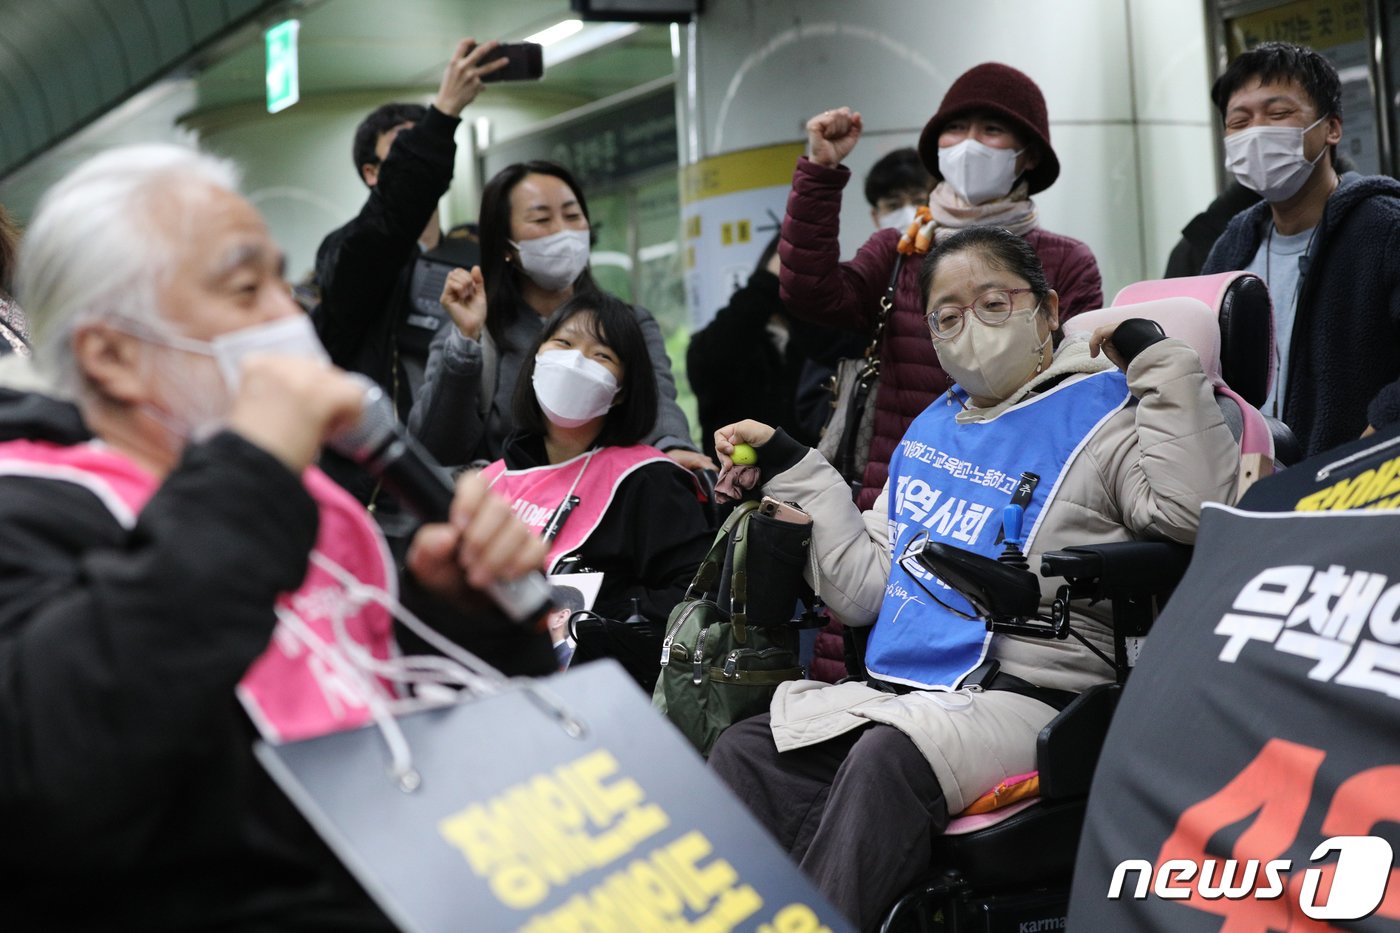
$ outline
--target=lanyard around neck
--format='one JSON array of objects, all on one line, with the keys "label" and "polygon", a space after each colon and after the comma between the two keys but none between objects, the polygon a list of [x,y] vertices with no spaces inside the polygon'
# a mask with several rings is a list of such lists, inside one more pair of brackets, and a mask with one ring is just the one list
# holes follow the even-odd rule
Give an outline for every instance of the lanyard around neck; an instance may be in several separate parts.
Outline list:
[{"label": "lanyard around neck", "polygon": [[[1312,229],[1302,254],[1297,257],[1300,267],[1292,298],[1292,326],[1296,323],[1298,303],[1301,296],[1303,281],[1303,263],[1309,256],[1318,231],[1322,224],[1320,220]],[[1267,286],[1272,286],[1271,271],[1272,247],[1272,236],[1277,226],[1271,219],[1265,243],[1265,281]],[[1280,380],[1286,382],[1282,370],[1283,364],[1276,335],[1273,345],[1273,355],[1276,374],[1280,373]],[[1275,391],[1271,409],[1271,416],[1276,419],[1280,419],[1280,391]]]}]

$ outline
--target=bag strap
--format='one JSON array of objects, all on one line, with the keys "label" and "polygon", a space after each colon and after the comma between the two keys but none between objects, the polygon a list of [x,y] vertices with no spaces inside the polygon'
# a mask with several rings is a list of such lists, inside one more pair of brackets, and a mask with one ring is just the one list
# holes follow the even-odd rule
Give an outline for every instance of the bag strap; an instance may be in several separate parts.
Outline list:
[{"label": "bag strap", "polygon": [[859,440],[859,426],[864,415],[870,391],[874,388],[874,381],[878,374],[878,352],[868,358],[865,366],[857,376],[856,382],[847,403],[846,416],[834,465],[841,474],[857,491],[864,478],[856,474],[855,465]]},{"label": "bag strap", "polygon": [[863,355],[863,364],[857,375],[854,389],[846,410],[846,420],[835,459],[835,467],[856,491],[864,479],[855,473],[856,446],[859,440],[857,428],[864,413],[868,398],[879,375],[880,367],[880,348],[888,318],[894,306],[894,299],[905,255],[898,253],[886,288],[880,299],[875,328],[872,338]]},{"label": "bag strap", "polygon": [[729,539],[744,517],[758,508],[758,502],[746,501],[738,504],[719,530],[709,550],[702,561],[691,583],[684,594],[684,600],[691,600],[699,598],[715,598],[718,594],[718,584],[724,558],[728,550]]},{"label": "bag strap", "polygon": [[880,361],[880,346],[889,316],[892,311],[899,278],[905,258],[904,253],[898,253],[886,288],[880,299],[876,320],[876,324],[872,338],[864,353],[865,367],[862,372],[862,380],[869,384],[879,375]]},{"label": "bag strap", "polygon": [[736,527],[732,538],[730,604],[729,614],[734,636],[738,643],[745,644],[747,640],[747,578],[746,563],[750,523],[748,519],[754,510],[749,510]]}]

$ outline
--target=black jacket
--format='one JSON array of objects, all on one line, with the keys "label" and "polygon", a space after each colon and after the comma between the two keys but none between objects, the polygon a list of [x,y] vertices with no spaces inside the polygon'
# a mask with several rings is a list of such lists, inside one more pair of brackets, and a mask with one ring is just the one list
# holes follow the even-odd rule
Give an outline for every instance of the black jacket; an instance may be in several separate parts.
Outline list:
[{"label": "black jacket", "polygon": [[[714,431],[725,425],[749,418],[786,430],[804,444],[815,444],[816,438],[796,414],[795,401],[806,355],[802,338],[806,333],[792,327],[787,345],[780,353],[766,329],[771,315],[780,314],[786,319],[777,276],[763,269],[753,273],[746,285],[733,294],[728,305],[719,311],[711,322],[692,336],[687,352],[687,371],[696,399],[705,453],[714,457]],[[807,331],[821,330],[810,326]]]},{"label": "black jacket", "polygon": [[[258,765],[250,749],[256,733],[234,695],[234,686],[270,641],[276,595],[300,586],[317,530],[316,506],[298,479],[270,454],[227,431],[188,448],[128,531],[87,487],[54,479],[7,476],[0,480],[0,900],[6,930],[206,930],[352,931],[393,929]],[[0,392],[0,440],[28,438],[70,445],[90,437],[73,406],[39,396]],[[517,654],[526,673],[547,671],[552,661],[548,640],[513,629],[494,644],[531,638]]]},{"label": "black jacket", "polygon": [[1182,237],[1170,254],[1164,274],[1166,278],[1195,276],[1199,274],[1214,244],[1235,215],[1261,200],[1259,194],[1233,180],[1221,194],[1212,201],[1203,212],[1193,217],[1181,231]]},{"label": "black jacket", "polygon": [[[663,624],[689,584],[710,545],[712,531],[697,496],[698,488],[694,478],[676,464],[652,463],[636,469],[620,483],[599,525],[579,551],[580,563],[605,574],[593,611],[610,619],[623,620],[632,614],[632,598],[637,598],[642,614],[653,623]],[[542,438],[516,435],[507,442],[503,458],[508,469],[524,469],[548,463]]]},{"label": "black jacket", "polygon": [[[318,249],[315,270],[322,300],[312,312],[312,321],[333,362],[341,368],[365,374],[378,383],[393,400],[401,420],[406,421],[413,401],[413,385],[426,364],[430,341],[447,316],[433,303],[419,309],[410,302],[413,273],[421,255],[417,241],[452,181],[455,152],[454,132],[460,121],[429,106],[424,119],[398,134],[359,215],[326,237]],[[363,502],[369,503],[375,483],[352,465],[330,454],[321,464],[328,474]]]},{"label": "black jacket", "polygon": [[[1309,457],[1360,435],[1367,425],[1367,408],[1378,395],[1400,377],[1400,247],[1400,182],[1384,176],[1346,175],[1327,203],[1300,282],[1282,415]],[[1201,273],[1208,274],[1244,268],[1254,256],[1272,220],[1268,203],[1263,202],[1235,216],[1213,248]]]},{"label": "black jacket", "polygon": [[399,134],[382,165],[378,180],[356,218],[328,235],[317,250],[316,273],[322,300],[312,315],[318,333],[335,365],[368,375],[392,394],[398,379],[396,404],[405,418],[412,401],[405,379],[404,360],[396,360],[395,348],[411,343],[418,351],[420,367],[427,357],[427,346],[438,325],[415,327],[408,319],[412,310],[408,295],[412,271],[420,255],[418,239],[451,184],[455,146],[453,134],[460,121],[429,106],[425,118]]}]

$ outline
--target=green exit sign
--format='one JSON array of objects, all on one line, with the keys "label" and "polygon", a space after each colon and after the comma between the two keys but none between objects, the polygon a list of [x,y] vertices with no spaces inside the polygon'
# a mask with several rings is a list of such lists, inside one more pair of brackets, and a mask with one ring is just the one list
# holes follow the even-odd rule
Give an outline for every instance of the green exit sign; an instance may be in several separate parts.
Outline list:
[{"label": "green exit sign", "polygon": [[266,57],[265,74],[267,109],[269,113],[276,113],[298,102],[299,98],[298,55],[297,39],[300,25],[298,20],[287,20],[269,28],[265,34]]}]

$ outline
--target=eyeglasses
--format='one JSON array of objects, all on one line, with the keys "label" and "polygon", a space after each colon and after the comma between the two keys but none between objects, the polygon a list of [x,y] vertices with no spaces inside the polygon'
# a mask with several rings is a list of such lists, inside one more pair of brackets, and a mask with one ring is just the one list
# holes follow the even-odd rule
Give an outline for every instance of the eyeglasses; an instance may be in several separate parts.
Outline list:
[{"label": "eyeglasses", "polygon": [[948,340],[957,336],[963,328],[966,313],[971,310],[982,323],[991,326],[997,326],[1006,323],[1013,311],[1013,300],[1016,295],[1035,291],[1029,288],[992,289],[984,293],[969,306],[944,305],[929,311],[926,318],[932,336],[937,340]]}]

